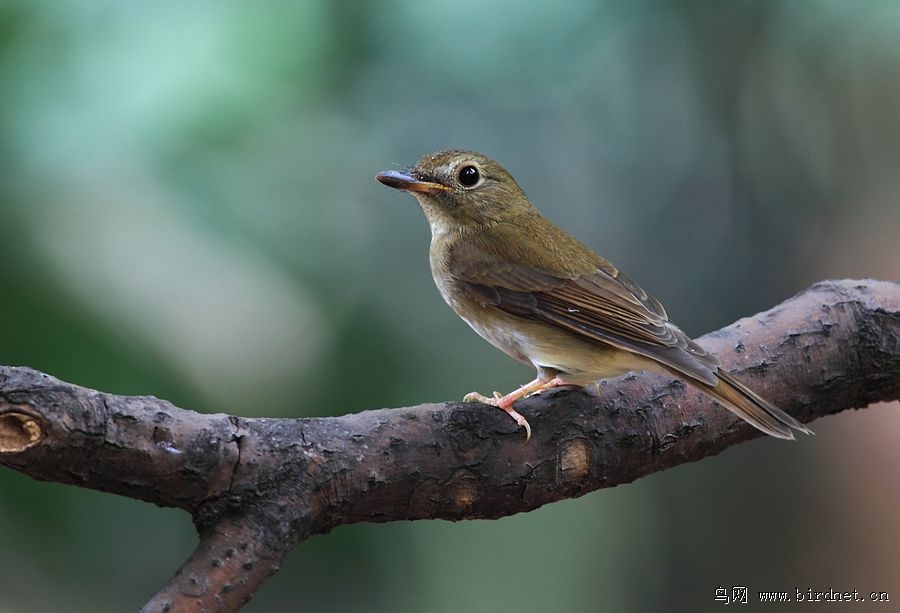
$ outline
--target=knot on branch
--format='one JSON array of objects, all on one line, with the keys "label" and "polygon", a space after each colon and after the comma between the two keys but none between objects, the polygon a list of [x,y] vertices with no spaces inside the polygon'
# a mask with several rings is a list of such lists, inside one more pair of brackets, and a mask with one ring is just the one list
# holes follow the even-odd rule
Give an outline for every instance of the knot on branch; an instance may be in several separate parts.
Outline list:
[{"label": "knot on branch", "polygon": [[0,453],[18,453],[33,446],[42,440],[45,434],[45,428],[39,419],[20,406],[6,404],[0,406]]}]

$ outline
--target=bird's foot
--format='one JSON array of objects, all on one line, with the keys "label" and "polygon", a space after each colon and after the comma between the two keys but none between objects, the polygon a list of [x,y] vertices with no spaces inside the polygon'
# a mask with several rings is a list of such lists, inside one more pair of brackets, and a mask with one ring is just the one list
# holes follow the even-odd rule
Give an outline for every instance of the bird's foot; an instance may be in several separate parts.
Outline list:
[{"label": "bird's foot", "polygon": [[477,392],[472,392],[467,394],[463,398],[464,402],[478,402],[499,408],[509,414],[516,422],[521,427],[525,429],[526,433],[526,443],[531,439],[531,429],[530,425],[526,419],[511,406],[520,396],[513,397],[515,392],[503,396],[498,392],[494,392],[494,397],[486,397]]},{"label": "bird's foot", "polygon": [[463,397],[465,402],[478,402],[500,408],[509,414],[520,426],[526,430],[526,443],[531,437],[531,429],[526,419],[512,408],[513,404],[521,398],[555,387],[568,384],[559,377],[555,377],[549,380],[538,378],[505,395],[495,391],[491,399],[476,392],[472,392]]}]

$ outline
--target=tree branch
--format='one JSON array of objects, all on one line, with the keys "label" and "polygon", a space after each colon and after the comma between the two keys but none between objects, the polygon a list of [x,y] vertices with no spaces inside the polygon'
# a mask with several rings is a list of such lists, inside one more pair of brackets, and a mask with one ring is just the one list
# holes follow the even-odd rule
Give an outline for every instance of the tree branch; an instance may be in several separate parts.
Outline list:
[{"label": "tree branch", "polygon": [[[190,412],[153,397],[121,397],[68,384],[28,368],[0,367],[0,463],[35,477],[106,491],[186,510],[193,515],[201,540],[194,554],[145,607],[144,611],[235,610],[245,603],[300,541],[342,524],[432,518],[495,518],[525,511],[714,454],[761,434],[684,383],[649,375],[632,375],[602,383],[599,396],[568,387],[518,402],[517,408],[536,427],[529,445],[514,422],[499,411],[456,402],[371,411],[334,418],[254,419]],[[703,346],[719,355],[726,367],[761,394],[805,422],[844,410],[900,397],[900,284],[868,280],[822,282],[770,310],[698,339]]]}]

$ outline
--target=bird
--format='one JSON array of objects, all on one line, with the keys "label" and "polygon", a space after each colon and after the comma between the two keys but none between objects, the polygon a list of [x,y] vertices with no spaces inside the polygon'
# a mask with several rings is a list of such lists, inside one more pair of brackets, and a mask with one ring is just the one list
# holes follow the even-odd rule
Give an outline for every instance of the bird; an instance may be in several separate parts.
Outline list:
[{"label": "bird", "polygon": [[487,397],[472,391],[463,400],[495,406],[509,414],[526,433],[526,443],[531,437],[531,425],[513,406],[518,399],[559,386],[586,386],[630,372],[654,372],[684,381],[701,390],[759,430],[776,438],[794,440],[794,431],[813,434],[806,426],[745,386],[722,367],[721,362],[670,321],[662,303],[621,272],[615,266],[544,217],[530,201],[508,170],[487,156],[471,151],[452,149],[427,154],[406,171],[388,170],[375,175],[379,183],[414,195],[431,228],[430,265],[433,279],[444,301],[480,336],[513,358],[536,369],[536,378],[511,392]]}]

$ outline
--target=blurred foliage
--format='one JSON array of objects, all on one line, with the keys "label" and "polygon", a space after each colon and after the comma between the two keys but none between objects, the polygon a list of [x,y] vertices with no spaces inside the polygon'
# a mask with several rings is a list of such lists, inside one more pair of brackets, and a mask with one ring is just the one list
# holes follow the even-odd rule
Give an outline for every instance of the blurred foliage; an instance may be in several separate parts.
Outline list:
[{"label": "blurred foliage", "polygon": [[[413,201],[373,182],[376,171],[406,166],[430,150],[457,146],[481,151],[503,162],[546,215],[604,254],[665,301],[674,320],[697,335],[774,304],[822,277],[898,277],[900,263],[900,5],[890,1],[569,2],[562,5],[398,0],[376,3],[310,1],[265,3],[1,2],[0,19],[0,363],[32,366],[69,381],[117,393],[157,395],[186,408],[268,416],[324,415],[460,397],[468,391],[512,388],[532,374],[479,340],[442,304],[427,272],[427,228]],[[717,586],[746,585],[751,589],[886,590],[900,600],[897,462],[877,455],[899,443],[886,411],[872,410],[816,423],[817,437],[795,445],[760,440],[713,460],[500,521],[349,526],[304,544],[246,610],[419,611],[641,611],[709,609]],[[194,543],[188,516],[107,495],[42,483],[5,470],[0,475],[0,519],[7,528],[0,555],[0,611],[121,611],[138,607],[182,561]]]}]

